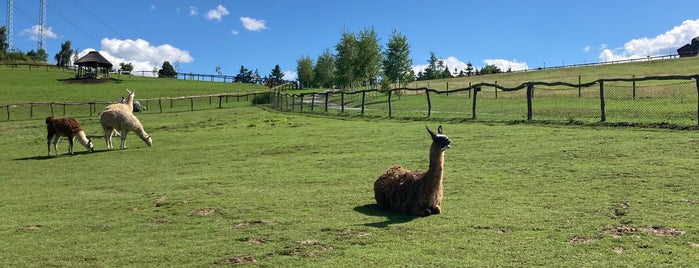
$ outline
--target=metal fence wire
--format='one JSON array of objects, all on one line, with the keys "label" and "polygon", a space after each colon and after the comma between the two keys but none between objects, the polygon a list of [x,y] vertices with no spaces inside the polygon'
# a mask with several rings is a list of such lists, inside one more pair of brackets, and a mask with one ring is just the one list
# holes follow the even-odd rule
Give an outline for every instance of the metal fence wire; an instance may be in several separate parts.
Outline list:
[{"label": "metal fence wire", "polygon": [[681,126],[697,126],[699,121],[699,74],[688,76],[659,76],[636,78],[600,79],[589,83],[547,82],[526,82],[513,87],[509,87],[488,83],[481,83],[457,89],[441,90],[426,87],[420,88],[397,88],[383,91],[372,89],[348,92],[343,90],[294,94],[278,91],[272,96],[271,106],[280,110],[300,112],[333,113],[410,118],[434,118],[497,121],[528,120],[559,122],[655,124]]}]

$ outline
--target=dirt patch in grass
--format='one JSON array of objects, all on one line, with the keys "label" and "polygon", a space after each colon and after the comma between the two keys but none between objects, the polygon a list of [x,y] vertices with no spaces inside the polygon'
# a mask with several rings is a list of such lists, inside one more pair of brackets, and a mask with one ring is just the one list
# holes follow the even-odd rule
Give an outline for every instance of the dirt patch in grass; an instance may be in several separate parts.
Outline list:
[{"label": "dirt patch in grass", "polygon": [[255,220],[257,221],[251,221],[243,222],[236,224],[231,227],[234,229],[238,229],[253,225],[274,225],[277,223],[269,221]]},{"label": "dirt patch in grass", "polygon": [[585,244],[595,242],[599,240],[599,238],[578,237],[576,235],[576,237],[569,238],[567,242],[570,244]]},{"label": "dirt patch in grass", "polygon": [[247,256],[242,256],[230,257],[214,261],[213,263],[217,265],[230,265],[234,264],[251,263],[255,263],[257,262],[256,258],[252,256],[246,255]]},{"label": "dirt patch in grass", "polygon": [[619,226],[606,229],[604,233],[613,237],[620,237],[624,235],[635,234],[649,234],[655,236],[675,236],[684,235],[686,232],[671,227],[661,226],[634,227],[634,226]]},{"label": "dirt patch in grass", "polygon": [[61,81],[65,83],[80,84],[99,84],[109,82],[120,82],[123,80],[112,78],[85,78],[79,79],[75,78],[72,78],[68,79],[62,79],[58,80]]},{"label": "dirt patch in grass", "polygon": [[334,249],[332,246],[326,245],[317,240],[311,239],[296,241],[291,245],[287,246],[281,253],[281,255],[292,256],[317,257],[321,256],[328,252]]},{"label": "dirt patch in grass", "polygon": [[27,231],[32,231],[39,230],[45,227],[42,225],[36,224],[38,225],[25,225],[20,227],[20,230]]},{"label": "dirt patch in grass", "polygon": [[263,244],[268,242],[267,239],[260,237],[254,237],[250,238],[242,238],[238,240],[242,241],[246,242],[245,243],[249,245],[258,244]]},{"label": "dirt patch in grass", "polygon": [[154,200],[154,203],[155,207],[159,207],[167,205],[169,203],[168,200],[169,199],[167,195],[163,195]]},{"label": "dirt patch in grass", "polygon": [[204,217],[213,215],[216,212],[215,209],[211,208],[198,208],[200,209],[196,209],[193,213],[198,216]]}]

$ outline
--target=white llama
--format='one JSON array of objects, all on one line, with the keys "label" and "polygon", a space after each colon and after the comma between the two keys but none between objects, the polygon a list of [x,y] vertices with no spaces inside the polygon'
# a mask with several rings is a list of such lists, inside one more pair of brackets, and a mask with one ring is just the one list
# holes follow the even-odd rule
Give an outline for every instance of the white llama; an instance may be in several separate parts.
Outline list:
[{"label": "white llama", "polygon": [[129,93],[124,103],[114,103],[109,105],[105,107],[103,111],[110,110],[121,110],[131,112],[133,112],[133,105],[135,96],[135,92],[128,89],[126,89]]},{"label": "white llama", "polygon": [[58,156],[57,145],[61,137],[67,137],[69,142],[69,154],[73,156],[73,145],[76,138],[89,152],[93,152],[93,145],[91,139],[88,138],[79,122],[73,118],[51,117],[47,117],[45,121],[47,128],[47,138],[48,156],[51,156],[51,142],[53,138],[53,144],[55,155]]},{"label": "white llama", "polygon": [[122,110],[105,110],[100,113],[100,122],[104,131],[104,135],[107,146],[110,151],[113,147],[111,138],[113,132],[118,131],[121,137],[121,144],[120,149],[126,149],[126,140],[128,132],[132,131],[144,141],[148,146],[152,146],[152,138],[144,129],[137,117],[130,112]]}]

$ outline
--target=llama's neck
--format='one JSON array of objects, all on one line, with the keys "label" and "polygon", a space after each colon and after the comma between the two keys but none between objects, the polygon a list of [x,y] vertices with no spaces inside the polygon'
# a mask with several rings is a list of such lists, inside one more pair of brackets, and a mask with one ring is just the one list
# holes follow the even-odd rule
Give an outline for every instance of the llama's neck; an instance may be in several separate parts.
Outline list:
[{"label": "llama's neck", "polygon": [[426,172],[424,176],[424,182],[426,187],[430,188],[437,187],[441,184],[443,175],[444,152],[438,148],[433,145],[430,149],[430,163],[429,168]]},{"label": "llama's neck", "polygon": [[89,148],[89,140],[86,135],[84,131],[81,130],[75,134],[75,138],[77,139],[79,143],[83,145],[84,147]]},{"label": "llama's neck", "polygon": [[138,128],[134,129],[134,133],[138,136],[144,141],[148,141],[147,140],[150,136],[142,127],[140,128]]},{"label": "llama's neck", "polygon": [[126,99],[125,104],[130,105],[128,106],[133,107],[134,97],[135,94],[129,94]]}]

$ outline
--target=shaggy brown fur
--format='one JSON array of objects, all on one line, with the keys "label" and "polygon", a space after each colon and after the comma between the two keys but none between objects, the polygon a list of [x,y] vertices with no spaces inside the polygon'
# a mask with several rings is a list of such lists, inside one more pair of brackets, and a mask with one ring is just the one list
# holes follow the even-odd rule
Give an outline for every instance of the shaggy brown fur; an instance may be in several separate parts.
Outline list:
[{"label": "shaggy brown fur", "polygon": [[47,117],[45,121],[47,126],[47,137],[48,155],[50,156],[52,138],[53,140],[53,145],[56,157],[58,154],[57,149],[57,145],[61,137],[67,137],[69,142],[69,154],[73,155],[73,147],[74,141],[77,137],[80,143],[87,148],[89,152],[93,152],[93,145],[90,139],[87,138],[81,125],[75,118]]},{"label": "shaggy brown fur", "polygon": [[449,148],[451,142],[449,138],[442,134],[442,126],[440,125],[437,134],[426,128],[433,141],[430,147],[430,163],[428,171],[407,170],[399,166],[394,166],[387,170],[375,181],[374,186],[375,198],[379,207],[418,216],[427,216],[441,213],[441,209],[443,192],[443,175],[444,151]]}]

